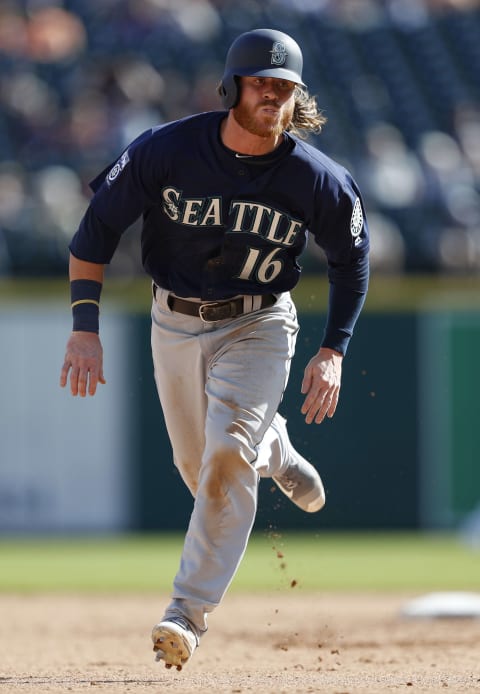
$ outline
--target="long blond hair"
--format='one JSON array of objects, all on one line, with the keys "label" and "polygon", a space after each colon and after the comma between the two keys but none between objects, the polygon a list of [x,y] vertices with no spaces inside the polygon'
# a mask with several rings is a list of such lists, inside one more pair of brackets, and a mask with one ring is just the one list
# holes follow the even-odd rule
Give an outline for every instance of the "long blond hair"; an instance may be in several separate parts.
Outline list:
[{"label": "long blond hair", "polygon": [[310,133],[319,134],[328,119],[319,110],[315,97],[309,95],[307,90],[297,86],[295,90],[295,105],[292,120],[286,130],[291,133],[304,138]]}]

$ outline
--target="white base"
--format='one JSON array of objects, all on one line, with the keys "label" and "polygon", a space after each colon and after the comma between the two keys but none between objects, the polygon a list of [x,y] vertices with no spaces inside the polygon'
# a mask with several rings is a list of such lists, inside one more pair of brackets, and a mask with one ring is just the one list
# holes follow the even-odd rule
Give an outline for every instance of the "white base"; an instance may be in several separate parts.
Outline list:
[{"label": "white base", "polygon": [[428,594],[410,601],[402,608],[401,613],[403,617],[418,618],[476,618],[480,617],[480,594],[465,592],[440,592]]}]

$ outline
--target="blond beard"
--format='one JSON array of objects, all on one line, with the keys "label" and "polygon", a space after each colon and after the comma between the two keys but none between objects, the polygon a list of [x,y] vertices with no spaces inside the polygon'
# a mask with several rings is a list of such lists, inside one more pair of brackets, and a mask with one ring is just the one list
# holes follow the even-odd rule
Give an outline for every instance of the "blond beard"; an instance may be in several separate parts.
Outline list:
[{"label": "blond beard", "polygon": [[[237,123],[251,134],[264,138],[272,138],[279,137],[290,124],[294,113],[294,103],[291,107],[283,110],[280,120],[275,119],[273,123],[268,123],[267,119],[254,114],[258,108],[254,110],[250,107],[243,106],[240,104],[233,108],[233,115]],[[262,103],[261,106],[268,105]]]}]

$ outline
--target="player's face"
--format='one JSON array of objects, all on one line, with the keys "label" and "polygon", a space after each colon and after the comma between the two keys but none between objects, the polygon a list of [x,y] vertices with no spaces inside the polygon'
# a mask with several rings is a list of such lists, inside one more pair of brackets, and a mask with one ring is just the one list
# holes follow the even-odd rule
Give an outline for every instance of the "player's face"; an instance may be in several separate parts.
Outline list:
[{"label": "player's face", "polygon": [[276,78],[247,76],[240,79],[240,97],[238,105],[233,110],[234,118],[240,126],[252,134],[265,138],[278,137],[290,123],[293,116],[295,100],[294,99],[295,83],[290,81]]}]

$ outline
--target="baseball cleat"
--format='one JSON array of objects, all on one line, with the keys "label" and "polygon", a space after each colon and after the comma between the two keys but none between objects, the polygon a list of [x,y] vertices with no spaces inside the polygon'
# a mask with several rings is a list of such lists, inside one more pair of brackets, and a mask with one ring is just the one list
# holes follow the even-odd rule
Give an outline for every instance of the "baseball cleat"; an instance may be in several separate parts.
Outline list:
[{"label": "baseball cleat", "polygon": [[299,454],[292,445],[289,439],[284,418],[277,414],[274,422],[280,430],[280,434],[284,442],[288,444],[289,463],[284,473],[273,477],[274,482],[283,493],[295,504],[304,511],[311,513],[319,511],[325,505],[325,491],[320,476],[315,467]]},{"label": "baseball cleat", "polygon": [[156,654],[156,661],[163,660],[166,668],[169,669],[174,665],[179,672],[188,661],[199,644],[198,638],[185,618],[179,617],[172,617],[161,622],[154,627],[152,631],[153,649]]}]

